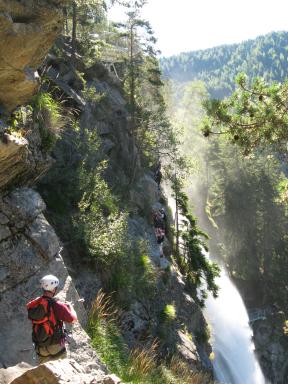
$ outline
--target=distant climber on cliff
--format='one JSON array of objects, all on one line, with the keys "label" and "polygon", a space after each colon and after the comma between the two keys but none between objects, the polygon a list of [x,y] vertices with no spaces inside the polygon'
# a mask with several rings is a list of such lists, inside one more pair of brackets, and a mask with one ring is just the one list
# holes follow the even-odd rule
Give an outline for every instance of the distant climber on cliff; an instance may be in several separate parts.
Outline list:
[{"label": "distant climber on cliff", "polygon": [[161,217],[163,225],[164,231],[165,229],[165,234],[167,234],[167,216],[164,208],[160,208],[159,212],[160,212]]},{"label": "distant climber on cliff", "polygon": [[152,210],[152,215],[153,223],[155,228],[160,228],[165,229],[165,223],[163,219],[162,214],[159,210],[154,210],[156,209]]},{"label": "distant climber on cliff", "polygon": [[160,185],[162,178],[161,167],[161,163],[158,164],[160,165],[158,165],[154,175],[154,179],[158,185],[158,189],[160,189]]},{"label": "distant climber on cliff", "polygon": [[159,244],[160,244],[164,242],[165,237],[165,233],[164,229],[160,228],[155,228],[155,233],[158,245]]},{"label": "distant climber on cliff", "polygon": [[62,359],[68,356],[67,355],[65,344],[65,330],[62,322],[73,323],[77,321],[77,316],[73,308],[69,305],[61,302],[54,298],[59,285],[59,281],[57,277],[52,275],[47,275],[42,278],[40,282],[43,293],[41,296],[27,303],[28,317],[32,322],[32,339],[35,346],[35,350],[38,356],[39,364],[41,364],[51,360]]}]

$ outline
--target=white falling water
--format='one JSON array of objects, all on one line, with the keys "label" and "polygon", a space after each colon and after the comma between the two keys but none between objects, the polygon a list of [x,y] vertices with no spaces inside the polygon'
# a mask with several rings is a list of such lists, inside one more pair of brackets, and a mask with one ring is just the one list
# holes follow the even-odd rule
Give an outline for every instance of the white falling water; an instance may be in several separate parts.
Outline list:
[{"label": "white falling water", "polygon": [[252,331],[249,325],[249,321],[246,309],[239,293],[229,278],[225,270],[222,269],[221,274],[217,282],[220,288],[218,298],[209,297],[206,302],[205,316],[211,327],[213,352],[215,356],[213,363],[216,378],[220,383],[227,384],[265,384],[266,382],[254,353],[254,345],[252,341]]},{"label": "white falling water", "polygon": [[[228,276],[226,271],[222,267],[220,276],[216,281],[219,288],[219,295],[215,300],[210,294],[206,302],[204,314],[211,327],[212,341],[212,345],[214,354],[213,365],[216,378],[221,384],[268,384],[264,377],[254,352],[255,347],[252,339],[253,333],[249,325],[249,318],[243,301],[238,291]],[[175,205],[175,200],[168,194],[168,202],[174,215],[176,210]],[[180,224],[183,219],[182,215],[178,215]],[[203,250],[208,259],[210,255]]]},{"label": "white falling water", "polygon": [[[204,313],[207,320],[211,326],[212,344],[214,355],[213,365],[216,378],[221,384],[269,384],[265,380],[254,352],[255,347],[252,338],[253,333],[249,325],[249,318],[243,301],[238,291],[231,281],[226,271],[222,267],[220,276],[216,281],[219,288],[219,295],[215,300],[210,294],[205,304],[206,306]],[[174,217],[176,212],[175,201],[172,197],[168,197],[168,203],[172,210]],[[180,213],[179,218],[180,226],[183,218]],[[208,259],[210,255],[203,250]]]}]

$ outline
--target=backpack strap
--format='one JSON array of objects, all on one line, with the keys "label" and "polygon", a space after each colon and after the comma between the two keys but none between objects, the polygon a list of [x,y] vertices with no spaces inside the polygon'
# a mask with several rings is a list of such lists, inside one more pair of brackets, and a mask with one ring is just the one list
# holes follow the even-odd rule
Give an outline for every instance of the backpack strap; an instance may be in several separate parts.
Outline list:
[{"label": "backpack strap", "polygon": [[[57,318],[54,305],[57,301],[57,299],[52,298],[44,296],[42,297],[47,298],[48,304],[48,308],[47,306],[48,312],[49,323],[50,321],[56,329],[57,327],[61,334],[62,332],[63,338],[65,335],[65,333],[63,325],[63,321]],[[51,313],[51,307],[53,310],[53,317],[52,319],[50,315]]]},{"label": "backpack strap", "polygon": [[[47,300],[47,314],[48,320],[54,327],[58,322],[59,321],[56,317],[55,311],[54,308],[54,304],[55,300],[56,299],[45,296],[43,296],[41,297]],[[53,310],[53,317],[51,317],[51,307]]]}]

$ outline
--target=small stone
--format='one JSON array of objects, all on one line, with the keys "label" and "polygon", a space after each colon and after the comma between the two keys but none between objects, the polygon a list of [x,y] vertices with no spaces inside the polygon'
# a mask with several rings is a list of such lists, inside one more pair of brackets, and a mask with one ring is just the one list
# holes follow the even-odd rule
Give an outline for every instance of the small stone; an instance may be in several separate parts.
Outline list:
[{"label": "small stone", "polygon": [[3,225],[7,224],[9,222],[9,218],[8,220],[7,216],[0,212],[0,224]]},{"label": "small stone", "polygon": [[111,375],[106,376],[103,378],[101,383],[104,384],[120,384],[121,382],[121,381],[115,374],[111,374]]},{"label": "small stone", "polygon": [[11,232],[7,226],[0,225],[0,241],[1,241],[9,237],[10,235],[11,237]]}]

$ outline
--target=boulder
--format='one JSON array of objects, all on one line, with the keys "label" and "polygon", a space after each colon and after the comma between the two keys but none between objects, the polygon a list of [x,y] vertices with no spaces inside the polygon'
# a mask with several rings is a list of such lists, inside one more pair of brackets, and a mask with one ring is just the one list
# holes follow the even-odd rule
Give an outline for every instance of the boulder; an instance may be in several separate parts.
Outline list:
[{"label": "boulder", "polygon": [[74,359],[66,359],[64,360],[58,360],[49,362],[36,367],[32,367],[25,363],[21,363],[16,366],[6,369],[0,369],[0,378],[1,384],[38,384],[42,383],[49,384],[95,384],[99,383],[112,384],[119,384],[120,380],[114,375],[110,375],[103,378],[103,381],[99,376],[86,373],[85,371]]},{"label": "boulder", "polygon": [[189,366],[195,367],[199,366],[199,356],[195,344],[192,342],[190,337],[182,331],[178,330],[179,341],[177,345],[178,352],[184,359],[186,361],[191,365]]}]

